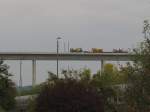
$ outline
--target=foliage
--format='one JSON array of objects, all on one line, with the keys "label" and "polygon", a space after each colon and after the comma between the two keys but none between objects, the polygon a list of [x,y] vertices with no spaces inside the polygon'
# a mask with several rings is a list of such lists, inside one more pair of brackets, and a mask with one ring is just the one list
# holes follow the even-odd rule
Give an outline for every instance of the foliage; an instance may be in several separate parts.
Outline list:
[{"label": "foliage", "polygon": [[30,112],[35,112],[35,108],[36,102],[35,98],[30,98],[28,102],[27,111]]},{"label": "foliage", "polygon": [[148,22],[149,21],[144,21],[144,30],[143,32],[145,37],[143,43],[142,41],[139,47],[133,50],[135,51],[132,53],[136,55],[133,58],[133,63],[132,65],[128,63],[127,66],[128,67],[122,68],[122,72],[126,75],[126,80],[127,84],[126,85],[125,98],[125,102],[127,107],[127,111],[132,112],[146,112],[150,111],[150,75],[150,26]]},{"label": "foliage", "polygon": [[4,61],[0,61],[0,104],[1,108],[6,109],[4,110],[9,110],[13,108],[15,104],[15,102],[14,98],[16,94],[15,84],[14,84],[10,78],[12,75],[8,72],[8,68],[10,68],[5,64],[2,62]]},{"label": "foliage", "polygon": [[101,94],[97,90],[97,89],[89,84],[82,83],[82,81],[79,81],[75,79],[69,78],[65,79],[58,79],[53,82],[55,83],[48,83],[44,85],[41,92],[37,98],[36,100],[37,102],[35,111],[38,112],[103,112],[103,102]]},{"label": "foliage", "polygon": [[89,69],[83,69],[83,70],[80,74],[80,76],[81,80],[86,81],[90,80],[92,76],[91,75],[91,70]]},{"label": "foliage", "polygon": [[5,111],[0,105],[0,112],[5,112]]},{"label": "foliage", "polygon": [[34,87],[28,87],[18,88],[17,94],[18,92],[17,96],[21,96],[30,95],[38,94],[40,92],[41,86],[42,85],[37,85]]},{"label": "foliage", "polygon": [[[67,70],[63,70],[62,73],[64,76],[65,77],[61,76],[61,78],[58,78],[55,73],[49,72],[49,77],[45,83],[41,84],[43,88],[41,90],[45,92],[40,92],[40,94],[42,93],[46,95],[53,95],[48,92],[48,91],[52,91],[56,85],[57,89],[58,87],[57,86],[63,85],[63,83],[67,84],[64,86],[67,87],[67,86],[71,88],[73,87],[74,88],[71,84],[68,84],[72,81],[76,81],[75,82],[83,85],[86,87],[90,87],[94,88],[103,99],[102,98],[103,107],[105,112],[119,112],[118,108],[118,104],[117,99],[118,101],[118,97],[122,96],[122,90],[120,90],[120,84],[121,84],[128,81],[126,79],[126,75],[120,71],[113,65],[108,63],[108,64],[105,65],[104,70],[103,72],[99,72],[96,74],[92,75],[90,69],[74,70],[73,69],[68,71]],[[35,106],[37,110],[39,107],[36,102],[38,102],[39,99],[35,101],[30,101],[32,102],[30,108],[29,107],[29,112],[35,112]],[[49,100],[43,99],[44,96],[40,96],[39,94],[40,101],[41,99],[43,102],[42,104],[47,106],[48,102],[44,104],[44,101],[48,101]],[[61,90],[56,90],[59,91],[61,93],[65,91],[65,90],[58,88]],[[65,98],[70,97],[72,96],[66,96],[65,97],[64,94],[62,94],[63,96],[60,97],[64,98],[62,97],[64,96]],[[54,99],[51,100],[56,103]],[[75,93],[76,93],[76,91],[72,91]],[[53,96],[49,96],[50,98]],[[56,94],[59,95],[61,95],[60,94]],[[42,103],[38,104],[40,105]],[[68,92],[70,93],[69,90]],[[46,96],[44,97],[46,97],[49,98]],[[46,92],[47,90],[47,94]]]},{"label": "foliage", "polygon": [[120,92],[119,87],[115,86],[121,83],[121,79],[119,70],[112,64],[108,63],[106,65],[105,63],[104,69],[101,73],[99,70],[98,73],[93,76],[91,84],[98,89],[101,90],[102,95],[104,99],[104,108],[106,112],[117,112],[117,96],[119,93]]},{"label": "foliage", "polygon": [[[80,98],[78,97],[84,97],[84,95],[77,90],[76,89],[74,86],[74,85],[76,82],[79,87],[81,91],[82,90],[82,86],[85,88],[93,88],[96,90],[97,94],[101,96],[104,99],[102,100],[101,98],[97,100],[101,100],[102,103],[106,112],[115,112],[117,111],[116,104],[112,99],[116,99],[117,95],[118,88],[117,88],[111,85],[114,84],[118,84],[113,82],[117,80],[115,78],[117,77],[119,73],[118,72],[119,72],[116,67],[110,64],[106,65],[105,64],[105,69],[103,73],[100,75],[99,73],[94,75],[92,75],[90,69],[84,69],[79,71],[75,70],[68,70],[70,71],[64,70],[63,69],[62,74],[64,74],[64,77],[62,78],[57,78],[56,75],[51,72],[49,72],[49,79],[43,84],[43,88],[41,93],[36,101],[39,102],[40,100],[40,103],[36,104],[37,109],[39,109],[39,105],[42,104],[44,105],[42,107],[46,106],[50,106],[46,104],[51,101],[45,100],[49,97],[45,96],[47,98],[43,99],[45,97],[40,95],[42,94],[43,95],[51,95],[49,96],[51,100],[59,105],[61,105],[62,101],[64,104],[64,99],[68,98],[72,99],[69,93],[71,94],[75,94],[80,93],[81,96],[77,97],[79,98],[78,100],[81,102],[82,98]],[[56,96],[63,98],[61,102],[57,99],[52,99],[55,98],[54,94],[51,94],[50,91],[52,92],[54,89],[57,94],[55,94],[61,96]],[[113,81],[112,79],[107,81],[106,79],[110,77],[113,77]],[[105,76],[106,72],[109,75]],[[57,88],[58,89],[57,91],[53,88]],[[66,94],[65,89],[67,90],[68,90]],[[118,73],[116,76],[115,74],[117,73]],[[44,103],[44,101],[48,101],[46,102]],[[114,75],[115,76],[112,76],[110,75]],[[75,88],[74,89],[74,90],[71,89]],[[65,93],[65,94],[63,93],[64,91]],[[97,101],[96,98],[95,101]],[[71,101],[74,102],[74,100]],[[60,102],[60,104],[57,103]],[[70,104],[69,102],[68,106]],[[80,106],[82,103],[80,104],[79,102]],[[92,108],[92,106],[89,107]],[[57,93],[62,93],[60,94]],[[62,87],[66,87],[64,88]],[[43,102],[41,102],[42,100]],[[67,101],[66,103],[68,103]],[[41,109],[40,111],[42,111]],[[44,111],[46,111],[45,109]],[[90,99],[90,96],[89,97]],[[94,102],[94,99],[93,100]],[[56,103],[55,101],[56,100]],[[66,88],[67,87],[67,89]]]},{"label": "foliage", "polygon": [[62,70],[62,74],[63,74],[65,79],[69,79],[72,78],[70,79],[83,80],[81,81],[86,82],[90,80],[91,80],[92,76],[91,75],[91,70],[89,68],[85,68],[81,70],[76,70],[72,69],[67,71],[68,70]]},{"label": "foliage", "polygon": [[110,86],[122,83],[122,80],[121,77],[122,79],[121,75],[122,76],[117,68],[112,64],[108,63],[109,64],[105,64],[104,69],[104,70],[101,74],[100,79],[101,81],[104,86]]}]

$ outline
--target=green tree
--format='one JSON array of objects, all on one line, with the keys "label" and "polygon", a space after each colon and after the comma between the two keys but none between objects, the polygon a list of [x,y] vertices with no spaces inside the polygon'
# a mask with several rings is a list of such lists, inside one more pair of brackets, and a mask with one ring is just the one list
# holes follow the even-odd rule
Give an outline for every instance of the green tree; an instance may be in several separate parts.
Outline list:
[{"label": "green tree", "polygon": [[8,68],[9,68],[5,63],[4,65],[3,61],[0,61],[0,107],[4,109],[5,110],[9,110],[13,108],[15,104],[15,100],[14,98],[16,94],[15,84],[14,84],[10,78],[12,75],[8,72]]},{"label": "green tree", "polygon": [[[97,100],[102,101],[102,105],[99,105],[101,109],[103,107],[106,112],[117,112],[117,110],[116,106],[112,101],[111,103],[111,98],[116,98],[116,92],[113,87],[110,83],[113,80],[108,81],[108,83],[103,83],[107,80],[104,80],[101,75],[98,74],[92,75],[90,69],[84,69],[80,70],[72,70],[66,71],[68,70],[63,70],[62,73],[65,76],[60,78],[56,78],[56,75],[50,72],[49,74],[49,78],[43,85],[44,88],[46,84],[47,86],[44,90],[42,89],[43,92],[41,92],[44,96],[40,96],[36,101],[40,102],[39,104],[49,104],[47,103],[41,103],[41,100],[42,101],[46,101],[42,98],[44,98],[45,95],[44,94],[50,95],[49,91],[48,90],[52,91],[55,87],[56,88],[55,91],[56,94],[56,91],[58,96],[60,92],[60,95],[63,99],[68,97],[72,99],[72,101],[70,100],[72,103],[75,100],[70,97],[75,95],[70,95],[66,93],[64,95],[65,90],[69,90],[67,92],[71,94],[75,94],[77,93],[80,98],[78,99],[81,100],[82,100],[82,96],[84,99],[84,95],[80,93],[83,88],[81,87],[94,88],[95,93],[97,91],[96,95],[97,94],[99,95],[103,98],[97,99]],[[117,71],[116,67],[110,64],[109,64],[105,66],[105,72],[109,73],[109,75],[111,75]],[[76,82],[78,87],[79,86],[80,92],[77,89],[76,91],[76,87],[73,86]],[[32,112],[34,108],[38,109],[39,106],[36,105],[39,105],[35,103],[35,106],[31,106],[33,107],[32,110]],[[80,109],[80,105],[82,109],[82,105],[82,103],[85,103],[85,102],[80,101],[83,102],[81,103],[78,106],[79,111],[83,111]],[[53,102],[58,104],[53,98]],[[75,111],[77,109],[76,106],[74,107]],[[92,103],[93,101],[95,102],[96,100],[96,99],[92,101],[90,101]],[[94,107],[90,106],[88,106],[92,109]],[[71,103],[70,103],[66,105],[72,105]],[[92,96],[88,96],[90,100],[90,97]],[[73,105],[76,105],[75,102]],[[69,89],[65,89],[67,87]],[[49,96],[50,98],[53,96]],[[88,105],[88,101],[86,102]],[[65,87],[64,90],[63,87],[64,87]],[[61,103],[59,104],[60,106],[61,104]],[[76,101],[78,100],[77,98]],[[108,67],[108,71],[107,69]],[[90,90],[89,88],[88,90]],[[66,101],[68,100],[64,100]],[[64,102],[66,103],[68,102]],[[86,111],[88,111],[87,109]],[[57,91],[56,90],[57,88]],[[66,95],[68,96],[65,96]]]},{"label": "green tree", "polygon": [[150,26],[147,20],[145,21],[144,22],[144,31],[143,29],[144,36],[144,40],[140,45],[138,48],[134,49],[133,53],[135,56],[131,59],[133,60],[133,64],[128,63],[127,66],[128,67],[123,68],[122,71],[126,76],[126,81],[127,85],[126,86],[125,99],[127,106],[128,111],[135,112],[146,112],[150,111]]},{"label": "green tree", "polygon": [[[62,93],[60,96],[65,98],[70,97],[71,99],[71,95],[65,96],[63,92],[66,90],[61,89],[62,87],[63,86],[67,87],[68,93],[72,93],[76,94],[76,90],[81,96],[79,97],[84,97],[84,95],[80,94],[81,93],[77,90],[75,88],[73,92],[72,89],[73,89],[75,83],[79,84],[79,87],[81,91],[82,87],[81,86],[86,87],[90,87],[95,89],[102,98],[97,100],[102,100],[102,104],[105,111],[108,112],[117,112],[117,106],[115,102],[114,101],[117,97],[117,92],[115,92],[119,89],[116,89],[115,85],[119,83],[118,82],[114,82],[119,80],[119,72],[117,68],[114,65],[110,64],[106,64],[104,68],[105,68],[104,72],[100,75],[99,73],[93,75],[91,74],[91,70],[86,68],[87,69],[77,70],[63,70],[62,73],[64,76],[65,77],[61,76],[61,78],[57,78],[55,74],[51,72],[49,72],[49,77],[47,81],[45,83],[41,84],[44,88],[46,84],[47,86],[44,90],[44,92],[41,92],[39,93],[50,95],[49,93],[48,90],[52,91],[54,86],[57,88],[57,96],[58,94],[58,93]],[[36,101],[32,101],[34,102],[30,109],[32,112],[34,109],[38,109],[38,107],[36,103],[37,99]],[[43,98],[45,98],[40,96],[41,97],[40,100],[45,101]],[[44,102],[42,103],[40,102],[39,105],[41,104],[44,104]],[[73,99],[72,102],[74,102]],[[68,89],[70,88],[71,90]],[[92,96],[87,96],[90,97]],[[55,100],[50,100],[53,101]],[[61,87],[59,87],[60,85]],[[41,90],[43,91],[43,89]],[[47,90],[47,94],[46,92]],[[50,97],[52,96],[48,96]],[[47,102],[46,104],[48,104]],[[91,106],[90,108],[92,108]],[[61,103],[60,104],[61,106]]]},{"label": "green tree", "polygon": [[91,77],[91,70],[86,68],[84,69],[83,70],[80,74],[81,81],[82,80],[87,80],[87,81],[91,79],[92,75]]},{"label": "green tree", "polygon": [[101,71],[96,72],[98,73],[94,75],[92,79],[92,83],[90,84],[92,84],[99,89],[102,93],[104,100],[104,107],[106,112],[117,112],[117,100],[116,102],[117,98],[117,94],[120,92],[118,87],[116,85],[120,84],[121,83],[120,78],[120,73],[118,69],[112,64],[108,63],[104,65],[104,69],[101,73]]},{"label": "green tree", "polygon": [[54,80],[54,83],[46,83],[43,86],[42,90],[39,95],[36,99],[35,110],[35,112],[104,112],[103,105],[103,100],[101,95],[97,89],[89,84],[86,84],[81,81],[75,79],[69,78],[65,79],[60,79]]},{"label": "green tree", "polygon": [[[123,78],[122,80],[123,76],[120,71],[119,71],[115,65],[108,63],[104,65],[104,71],[101,73],[100,78],[101,81],[104,86],[110,86],[120,84],[124,83],[123,82]],[[98,72],[97,74],[99,74]]]}]

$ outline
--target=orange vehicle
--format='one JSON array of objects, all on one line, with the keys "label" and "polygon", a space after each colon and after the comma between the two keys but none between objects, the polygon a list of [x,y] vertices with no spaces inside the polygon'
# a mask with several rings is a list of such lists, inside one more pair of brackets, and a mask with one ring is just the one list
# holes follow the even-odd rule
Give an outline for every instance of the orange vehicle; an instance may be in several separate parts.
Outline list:
[{"label": "orange vehicle", "polygon": [[103,49],[97,48],[92,48],[92,53],[102,53],[103,51]]},{"label": "orange vehicle", "polygon": [[76,52],[74,53],[79,53],[83,52],[82,48],[70,48],[70,51],[71,53]]}]

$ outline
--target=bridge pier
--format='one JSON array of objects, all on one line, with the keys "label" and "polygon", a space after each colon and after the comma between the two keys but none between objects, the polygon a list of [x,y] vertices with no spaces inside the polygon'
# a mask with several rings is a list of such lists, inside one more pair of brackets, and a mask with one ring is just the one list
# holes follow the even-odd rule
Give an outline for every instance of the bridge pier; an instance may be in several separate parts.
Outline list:
[{"label": "bridge pier", "polygon": [[19,87],[22,87],[23,86],[22,79],[22,60],[20,60],[20,72],[19,83]]},{"label": "bridge pier", "polygon": [[101,72],[105,71],[104,70],[105,62],[106,61],[102,59],[101,62]]},{"label": "bridge pier", "polygon": [[32,86],[34,87],[36,83],[36,60],[34,58],[32,61]]}]

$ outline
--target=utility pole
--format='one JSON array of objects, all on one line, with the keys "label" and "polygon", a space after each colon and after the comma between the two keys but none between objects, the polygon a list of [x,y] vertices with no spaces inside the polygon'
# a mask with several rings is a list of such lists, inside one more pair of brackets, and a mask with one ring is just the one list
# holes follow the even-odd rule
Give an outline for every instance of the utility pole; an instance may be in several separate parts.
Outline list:
[{"label": "utility pole", "polygon": [[66,53],[66,46],[65,42],[63,42],[64,44],[64,53]]},{"label": "utility pole", "polygon": [[68,53],[70,52],[70,48],[69,47],[70,47],[69,42],[68,40]]},{"label": "utility pole", "polygon": [[58,69],[59,65],[58,67],[59,62],[58,64],[59,52],[59,41],[61,38],[62,37],[58,37],[56,38],[57,42],[57,78],[58,76],[58,71],[59,67]]}]

